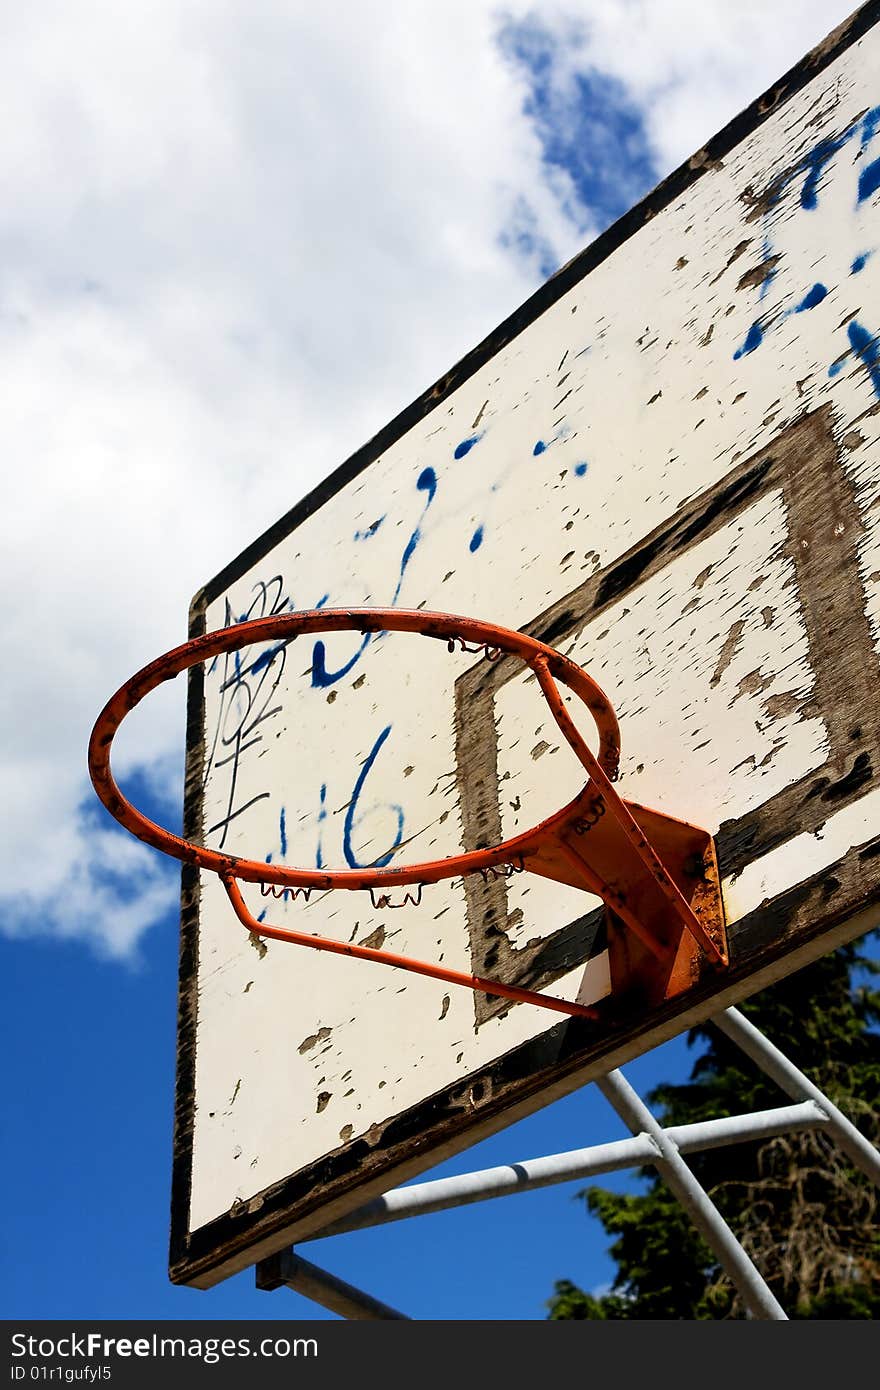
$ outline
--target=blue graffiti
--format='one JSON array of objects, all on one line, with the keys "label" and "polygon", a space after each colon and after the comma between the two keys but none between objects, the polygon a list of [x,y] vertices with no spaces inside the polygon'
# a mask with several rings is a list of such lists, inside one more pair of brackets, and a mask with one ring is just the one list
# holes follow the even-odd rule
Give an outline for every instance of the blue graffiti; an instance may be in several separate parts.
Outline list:
[{"label": "blue graffiti", "polygon": [[824,300],[828,293],[827,287],[817,281],[811,288],[800,302],[795,308],[795,312],[799,313],[814,308]]},{"label": "blue graffiti", "polygon": [[859,254],[855,257],[851,263],[850,272],[853,275],[857,274],[863,270],[872,253],[870,251]]},{"label": "blue graffiti", "polygon": [[763,340],[764,332],[762,325],[759,321],[755,321],[750,328],[742,346],[733,353],[734,360],[738,360],[757,349]]},{"label": "blue graffiti", "polygon": [[806,167],[806,177],[801,188],[800,197],[801,206],[807,210],[815,210],[818,204],[818,195],[821,179],[829,164],[854,132],[854,127],[837,136],[824,139],[818,142],[805,158],[802,167]]},{"label": "blue graffiti", "polygon": [[353,538],[356,541],[361,541],[369,539],[374,536],[384,521],[386,517],[383,515],[373,522],[369,527],[362,531],[357,529],[354,533]]},{"label": "blue graffiti", "polygon": [[858,202],[862,203],[872,196],[880,187],[880,159],[875,159],[860,172],[858,183]]},{"label": "blue graffiti", "polygon": [[867,370],[875,396],[880,400],[880,347],[877,336],[870,334],[868,330],[854,319],[849,324],[847,330],[850,344],[853,351]]},{"label": "blue graffiti", "polygon": [[380,733],[359,772],[350,801],[346,810],[343,835],[343,851],[346,862],[352,869],[371,867],[383,868],[389,863],[403,839],[404,813],[401,806],[392,804],[387,807],[397,817],[397,827],[396,836],[390,850],[384,855],[365,864],[358,860],[352,844],[352,836],[365,817],[378,808],[374,806],[358,815],[356,813],[363,789],[378,754],[390,735],[392,726],[388,725]]},{"label": "blue graffiti", "polygon": [[454,458],[458,460],[466,456],[475,445],[480,442],[483,437],[483,432],[465,439],[458,444],[454,451]]},{"label": "blue graffiti", "polygon": [[327,796],[327,786],[324,782],[320,787],[319,798],[319,809],[317,817],[319,827],[316,854],[316,867],[320,869],[325,867],[323,852],[323,824],[327,818],[326,800]]},{"label": "blue graffiti", "polygon": [[[433,468],[427,466],[419,476],[416,483],[417,490],[427,494],[420,518],[409,538],[402,554],[397,582],[389,607],[395,607],[399,599],[406,571],[422,538],[422,524],[437,492],[437,477]],[[345,663],[333,671],[327,669],[325,644],[321,639],[314,642],[311,679],[313,688],[326,688],[348,674],[360,659],[369,644],[377,634],[365,633],[354,655]],[[325,596],[317,606],[322,606],[329,596]]]}]

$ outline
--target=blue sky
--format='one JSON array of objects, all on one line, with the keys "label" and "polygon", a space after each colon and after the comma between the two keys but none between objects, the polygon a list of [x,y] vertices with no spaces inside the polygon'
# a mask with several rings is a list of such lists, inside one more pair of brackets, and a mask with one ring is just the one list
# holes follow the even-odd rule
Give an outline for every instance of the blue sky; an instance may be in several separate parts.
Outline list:
[{"label": "blue sky", "polygon": [[[0,164],[8,193],[0,225],[0,361],[7,390],[1,437],[14,497],[3,520],[6,731],[2,767],[8,813],[0,945],[7,1072],[4,1145],[7,1237],[0,1285],[6,1317],[318,1317],[324,1312],[291,1294],[259,1295],[245,1274],[206,1294],[173,1288],[165,1277],[176,1003],[176,873],[122,834],[94,803],[84,772],[88,728],[108,693],[149,657],[183,640],[190,594],[506,316],[543,280],[715,132],[850,11],[849,4],[787,1],[774,7],[677,0],[660,8],[628,0],[503,6],[449,0],[441,33],[427,8],[360,4],[345,27],[303,3],[235,1],[208,18],[194,0],[116,16],[88,0],[75,13],[50,1],[15,16],[1,61],[10,113]],[[603,1233],[574,1199],[576,1184],[315,1245],[307,1255],[417,1317],[540,1319],[556,1277],[600,1287],[611,1275]],[[590,1088],[485,1143],[454,1164],[457,1172],[603,1141],[625,1132],[602,1098]],[[164,692],[121,750],[124,769],[167,825],[179,814],[183,710],[180,693]],[[688,1067],[681,1039],[627,1069],[642,1092]]]}]

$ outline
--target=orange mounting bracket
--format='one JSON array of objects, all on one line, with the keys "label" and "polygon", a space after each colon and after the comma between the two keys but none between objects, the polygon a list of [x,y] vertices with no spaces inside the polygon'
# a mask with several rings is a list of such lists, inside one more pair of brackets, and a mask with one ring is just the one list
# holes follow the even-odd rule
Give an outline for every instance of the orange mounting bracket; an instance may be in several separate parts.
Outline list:
[{"label": "orange mounting bracket", "polygon": [[[597,1018],[599,1009],[496,980],[474,976],[410,957],[259,922],[246,906],[239,884],[259,883],[264,893],[307,897],[312,890],[370,890],[374,908],[418,904],[423,886],[469,873],[532,872],[600,896],[608,910],[612,996],[633,995],[646,1004],[674,996],[695,983],[705,969],[727,966],[726,935],[714,843],[707,831],[621,798],[614,787],[620,755],[618,721],[606,696],[587,672],[555,649],[527,635],[486,622],[452,615],[399,609],[357,608],[308,610],[247,621],[192,639],[153,661],[124,684],[108,702],[95,723],[89,746],[89,770],[96,792],[111,814],[137,838],[182,861],[219,874],[238,920],[255,935],[394,966],[518,1002],[528,1002],[569,1015]],[[230,855],[182,839],[147,818],[121,794],[110,769],[111,740],[126,714],[157,686],[201,662],[261,641],[289,642],[302,634],[351,629],[363,634],[390,631],[416,632],[495,660],[503,653],[519,656],[533,672],[562,733],[587,773],[587,781],[574,799],[538,825],[492,848],[471,850],[441,860],[410,865],[332,871],[271,864]],[[599,732],[599,747],[595,755],[582,737],[563,700],[558,683],[567,686],[587,706]],[[399,905],[379,890],[418,885]]]}]

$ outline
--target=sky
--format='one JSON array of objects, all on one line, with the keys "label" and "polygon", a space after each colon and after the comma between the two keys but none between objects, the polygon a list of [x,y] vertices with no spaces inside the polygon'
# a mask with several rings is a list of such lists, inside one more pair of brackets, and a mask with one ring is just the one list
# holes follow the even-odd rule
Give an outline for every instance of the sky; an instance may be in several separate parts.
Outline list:
[{"label": "sky", "polygon": [[[9,12],[1,60],[5,134],[0,150],[0,367],[5,388],[0,423],[7,492],[2,525],[3,752],[4,862],[0,940],[6,1054],[15,1057],[5,1092],[7,1235],[0,1286],[6,1317],[329,1317],[296,1294],[258,1294],[246,1273],[205,1294],[170,1286],[165,1272],[176,998],[177,875],[174,866],[126,836],[101,813],[87,780],[85,750],[93,719],[110,692],[149,658],[185,639],[188,601],[195,591],[514,310],[536,288],[789,68],[853,8],[847,0],[740,0],[553,0],[537,5],[466,0],[315,7],[300,0],[157,0],[142,8],[38,1]],[[540,1319],[557,1277],[600,1288],[613,1273],[603,1234],[575,1199],[579,1184],[323,1243],[306,1254],[417,1317]],[[177,688],[156,695],[119,751],[129,786],[169,826],[180,816],[184,707]],[[624,1130],[592,1087],[457,1159],[456,1171],[613,1139]],[[684,1074],[689,1056],[681,1039],[635,1062],[626,1074],[641,1089]]]}]

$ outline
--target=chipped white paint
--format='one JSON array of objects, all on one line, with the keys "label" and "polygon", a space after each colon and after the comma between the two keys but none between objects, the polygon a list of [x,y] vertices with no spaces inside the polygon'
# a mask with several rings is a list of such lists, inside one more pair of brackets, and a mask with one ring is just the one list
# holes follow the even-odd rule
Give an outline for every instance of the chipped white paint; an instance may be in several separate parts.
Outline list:
[{"label": "chipped white paint", "polygon": [[[864,511],[859,565],[866,607],[880,647],[879,374],[870,345],[880,326],[880,192],[859,199],[859,178],[880,152],[880,137],[862,114],[880,104],[880,42],[874,32],[789,101],[721,165],[706,173],[276,547],[208,610],[208,629],[278,608],[376,604],[459,612],[519,628],[617,558],[808,412],[830,403],[839,456]],[[520,1005],[476,1028],[470,993],[382,968],[272,943],[258,950],[241,931],[214,876],[203,876],[191,1226],[198,1227],[242,1203],[258,1210],[262,1190],[363,1134],[379,1142],[381,1124],[548,1028],[543,1012]],[[623,743],[621,793],[716,830],[821,765],[828,752],[825,722],[809,705],[814,685],[783,497],[776,489],[754,502],[562,643],[605,687],[620,715]],[[475,660],[418,637],[379,637],[359,657],[356,634],[328,635],[322,668],[347,673],[315,686],[316,643],[300,639],[246,683],[228,685],[234,658],[207,675],[206,702],[208,844],[255,858],[345,867],[345,853],[365,865],[402,843],[394,863],[437,857],[461,849],[454,724],[454,682]],[[470,969],[462,887],[451,882],[426,890],[420,907],[376,913],[365,896],[338,892],[291,905],[246,892],[253,910],[318,933],[374,944]],[[579,786],[578,772],[532,682],[512,681],[497,694],[499,799],[505,835],[541,819]],[[724,886],[730,922],[878,833],[878,793],[829,816],[822,833],[799,833]],[[594,905],[577,892],[524,876],[510,882],[511,944],[537,940]],[[762,217],[753,203],[778,172],[852,127],[816,178],[816,207],[802,206],[809,164]],[[552,984],[565,997],[600,998],[609,986],[603,957]]]},{"label": "chipped white paint", "polygon": [[771,902],[793,884],[797,884],[809,873],[814,874],[835,864],[850,847],[861,848],[876,838],[880,821],[880,791],[876,790],[831,816],[815,833],[797,835],[779,847],[749,864],[739,875],[733,876],[724,883],[725,905],[733,920],[737,920],[764,903]]}]

